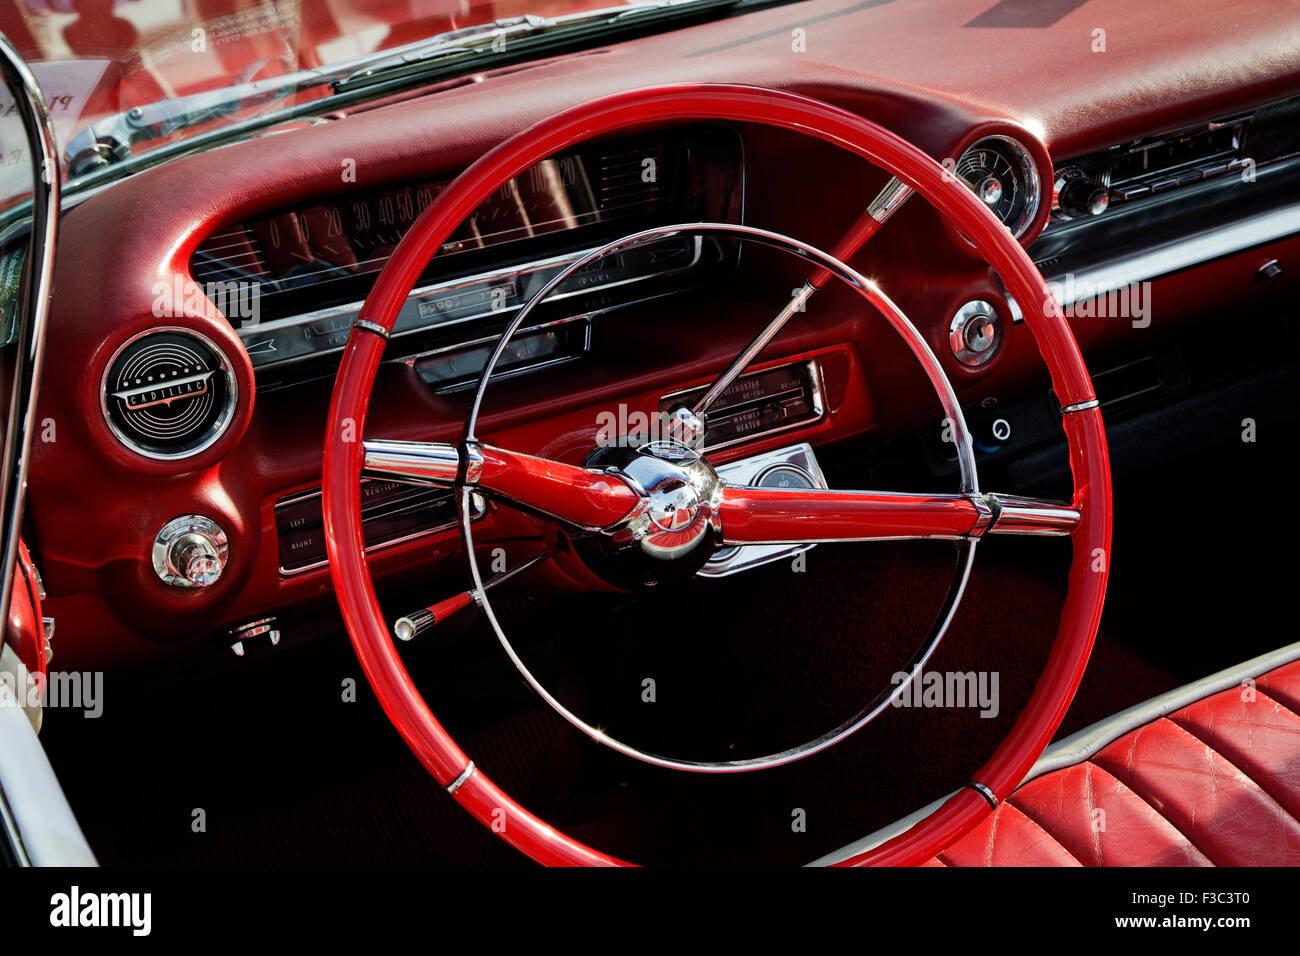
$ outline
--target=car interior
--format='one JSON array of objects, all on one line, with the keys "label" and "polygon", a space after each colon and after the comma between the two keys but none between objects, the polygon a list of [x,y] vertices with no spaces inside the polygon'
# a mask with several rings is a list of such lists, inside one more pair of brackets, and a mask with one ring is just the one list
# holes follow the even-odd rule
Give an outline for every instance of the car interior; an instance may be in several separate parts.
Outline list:
[{"label": "car interior", "polygon": [[51,694],[19,709],[0,762],[8,861],[146,867],[659,865],[751,867],[825,865],[1300,865],[1300,647],[1288,608],[1296,561],[1272,527],[1294,452],[1300,360],[1300,6],[1164,0],[732,0],[269,4],[242,0],[14,5],[0,13],[10,97],[3,164],[29,181],[0,207],[0,311],[4,319],[6,626],[1,672]]}]

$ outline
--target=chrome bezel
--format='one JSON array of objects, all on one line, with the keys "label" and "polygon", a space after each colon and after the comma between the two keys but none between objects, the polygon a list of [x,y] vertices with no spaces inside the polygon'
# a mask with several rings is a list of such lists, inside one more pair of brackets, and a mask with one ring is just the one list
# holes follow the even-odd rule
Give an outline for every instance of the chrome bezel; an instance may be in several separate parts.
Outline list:
[{"label": "chrome bezel", "polygon": [[[156,326],[137,333],[126,340],[111,354],[101,374],[99,394],[101,414],[107,427],[120,444],[142,457],[157,461],[176,461],[193,457],[213,446],[224,434],[234,419],[240,400],[238,384],[232,365],[226,352],[211,339],[196,330],[182,326]],[[132,344],[147,336],[162,333],[189,335],[206,345],[219,357],[221,374],[225,377],[228,397],[225,408],[199,443],[182,451],[163,453],[143,448],[114,423],[108,408],[108,376],[118,358]]]},{"label": "chrome bezel", "polygon": [[[185,514],[176,517],[165,523],[156,535],[151,547],[151,562],[157,576],[163,583],[179,589],[199,590],[212,586],[219,579],[228,563],[230,550],[228,537],[222,527],[216,520],[200,514]],[[208,584],[197,584],[184,577],[183,569],[173,566],[171,548],[176,541],[191,532],[207,539],[218,566],[217,578]]]},{"label": "chrome bezel", "polygon": [[[700,449],[705,452],[713,452],[785,432],[816,426],[822,423],[826,413],[818,357],[803,361],[767,363],[754,370],[745,370],[737,379],[772,371],[788,366],[805,365],[809,380],[809,394],[813,417],[783,425],[773,426],[715,443],[709,443],[707,433],[707,414],[704,442]],[[697,385],[660,395],[660,403],[701,391],[702,386]]]},{"label": "chrome bezel", "polygon": [[[949,347],[955,359],[966,368],[979,368],[987,364],[1000,350],[1002,343],[1001,320],[995,306],[987,300],[977,299],[966,302],[958,309],[949,323],[948,334]],[[976,318],[989,318],[993,331],[993,341],[988,348],[981,352],[974,351],[966,342],[966,328]]]},{"label": "chrome bezel", "polygon": [[[1015,238],[1019,239],[1024,236],[1037,217],[1042,199],[1041,178],[1036,164],[1031,154],[1025,146],[1013,137],[1002,134],[991,134],[980,137],[964,149],[958,159],[958,166],[970,152],[993,140],[1009,148],[1023,176],[1026,195],[1025,211],[1014,224],[1005,224]],[[972,186],[963,179],[963,183],[973,190]]]}]

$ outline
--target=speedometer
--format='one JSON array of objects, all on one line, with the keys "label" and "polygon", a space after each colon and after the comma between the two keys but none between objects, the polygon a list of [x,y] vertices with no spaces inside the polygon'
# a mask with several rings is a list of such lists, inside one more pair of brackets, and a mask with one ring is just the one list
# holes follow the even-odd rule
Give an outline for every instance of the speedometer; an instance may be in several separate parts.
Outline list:
[{"label": "speedometer", "polygon": [[964,151],[956,164],[955,173],[1018,239],[1024,234],[1038,213],[1041,191],[1037,168],[1026,148],[1009,136],[993,135],[979,139]]}]

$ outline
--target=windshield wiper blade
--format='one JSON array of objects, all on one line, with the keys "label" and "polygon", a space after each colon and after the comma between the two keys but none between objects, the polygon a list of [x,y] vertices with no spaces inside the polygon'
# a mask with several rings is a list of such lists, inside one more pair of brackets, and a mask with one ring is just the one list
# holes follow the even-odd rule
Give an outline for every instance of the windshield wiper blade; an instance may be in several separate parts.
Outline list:
[{"label": "windshield wiper blade", "polygon": [[694,13],[739,5],[742,0],[659,0],[632,6],[618,6],[548,18],[529,14],[462,28],[435,37],[422,49],[390,54],[345,77],[333,84],[337,92],[351,90],[378,82],[386,82],[403,75],[419,75],[435,64],[441,65],[446,58],[474,54],[505,53],[518,46],[520,41],[545,35],[634,23],[638,21],[662,18],[665,14],[679,11]]},{"label": "windshield wiper blade", "polygon": [[676,14],[703,14],[725,8],[745,5],[753,0],[660,0],[650,3],[588,11],[551,18],[526,15],[458,29],[392,49],[372,53],[324,67],[300,71],[135,107],[102,119],[74,136],[64,151],[69,179],[75,179],[131,159],[135,145],[313,89],[331,85],[334,95],[357,92],[375,84],[388,84],[423,77],[463,58],[475,61],[515,56],[549,40],[658,20]]}]

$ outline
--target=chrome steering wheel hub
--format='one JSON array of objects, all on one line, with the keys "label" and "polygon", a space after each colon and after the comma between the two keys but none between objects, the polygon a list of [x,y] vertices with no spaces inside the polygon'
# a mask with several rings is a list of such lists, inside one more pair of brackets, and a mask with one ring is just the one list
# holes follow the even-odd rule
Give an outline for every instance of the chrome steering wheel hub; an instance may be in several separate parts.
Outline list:
[{"label": "chrome steering wheel hub", "polygon": [[601,576],[618,585],[654,586],[666,578],[693,576],[712,556],[721,541],[718,509],[724,484],[712,467],[698,451],[675,439],[645,440],[643,436],[624,436],[615,442],[600,445],[587,457],[586,466],[603,470],[627,483],[639,495],[639,504],[619,524],[579,543],[579,550]]}]

